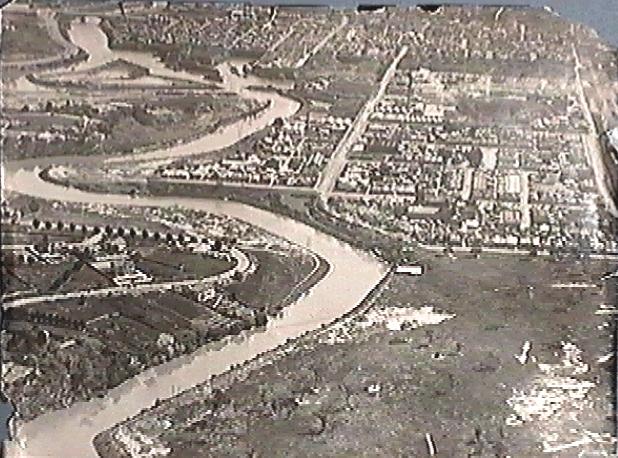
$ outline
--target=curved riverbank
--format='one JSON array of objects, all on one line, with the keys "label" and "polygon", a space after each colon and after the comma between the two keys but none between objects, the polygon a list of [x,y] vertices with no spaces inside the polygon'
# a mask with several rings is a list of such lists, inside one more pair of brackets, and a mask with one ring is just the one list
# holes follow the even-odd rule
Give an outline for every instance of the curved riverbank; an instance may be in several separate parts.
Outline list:
[{"label": "curved riverbank", "polygon": [[[355,307],[328,324],[301,334],[296,339],[287,341],[273,349],[266,351],[218,376],[213,377],[199,386],[171,398],[163,405],[159,403],[147,410],[148,414],[156,415],[158,413],[164,414],[165,409],[170,408],[170,404],[177,403],[181,405],[186,400],[190,400],[192,396],[205,397],[216,390],[224,391],[231,386],[244,380],[256,371],[284,357],[298,348],[320,337],[329,333],[334,329],[346,322],[360,316],[369,310],[374,303],[375,299],[385,284],[392,276],[394,270],[390,269],[384,273],[382,277]],[[99,433],[94,440],[94,445],[100,456],[122,456],[126,451],[121,449],[119,444],[112,438],[112,429]]]},{"label": "curved riverbank", "polygon": [[154,206],[168,207],[179,206],[189,209],[224,214],[247,222],[309,249],[328,261],[331,268],[322,280],[306,295],[285,310],[282,316],[272,321],[264,332],[258,333],[241,342],[231,342],[220,350],[201,349],[194,354],[147,371],[111,391],[105,399],[79,403],[65,410],[44,415],[24,425],[15,425],[17,440],[25,442],[23,450],[14,442],[7,447],[8,456],[94,456],[91,439],[101,431],[138,413],[144,408],[179,391],[183,391],[227,370],[306,332],[331,322],[355,307],[382,276],[386,268],[374,259],[327,235],[296,221],[242,204],[195,198],[152,198],[146,197],[132,198],[126,195],[89,193],[44,182],[39,176],[38,169],[22,169],[9,171],[5,188],[36,197],[82,203],[99,203],[111,205]]},{"label": "curved riverbank", "polygon": [[[58,45],[62,50],[53,56],[30,59],[10,60],[1,64],[9,68],[17,68],[21,70],[42,70],[70,64],[86,58],[86,54],[62,35],[57,19],[57,14],[50,10],[41,9],[37,11],[37,18],[42,24],[50,39]],[[13,4],[6,11],[12,13],[31,14],[30,9],[25,5],[17,5]]]},{"label": "curved riverbank", "polygon": [[[301,107],[299,103],[274,92],[250,90],[249,85],[265,86],[260,80],[234,75],[225,64],[222,68],[226,88],[247,97],[270,100],[269,106],[259,116],[247,119],[183,145],[136,155],[117,157],[92,156],[87,158],[64,157],[27,160],[6,164],[5,189],[34,197],[65,202],[148,207],[181,207],[186,209],[221,214],[242,220],[301,246],[327,261],[330,267],[324,276],[311,290],[285,309],[281,316],[271,320],[265,330],[251,334],[243,339],[230,340],[221,348],[202,348],[193,353],[148,370],[110,391],[105,398],[77,403],[66,409],[49,413],[23,424],[13,423],[15,441],[7,444],[7,456],[97,456],[92,441],[97,434],[135,415],[156,402],[191,388],[214,376],[219,375],[306,332],[318,329],[353,309],[383,276],[387,268],[374,258],[334,238],[295,220],[244,204],[200,198],[178,197],[131,197],[125,194],[99,194],[66,187],[42,180],[40,174],[43,168],[56,165],[78,166],[99,164],[103,161],[126,162],[167,159],[213,151],[231,145],[269,125],[278,117],[290,117]],[[85,65],[105,61],[109,56],[105,50],[93,50],[80,39],[75,39],[94,56]],[[106,40],[94,32],[95,46],[106,46]],[[97,26],[91,22],[84,22],[84,27]],[[139,61],[154,61],[142,56]]]}]

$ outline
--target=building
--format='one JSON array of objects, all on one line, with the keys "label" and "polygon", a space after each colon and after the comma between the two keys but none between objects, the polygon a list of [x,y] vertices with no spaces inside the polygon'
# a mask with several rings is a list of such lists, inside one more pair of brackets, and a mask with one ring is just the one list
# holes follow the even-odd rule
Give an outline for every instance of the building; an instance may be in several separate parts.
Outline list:
[{"label": "building", "polygon": [[419,276],[423,274],[424,270],[423,266],[419,265],[400,265],[402,266],[397,266],[395,269],[395,273],[398,274],[403,274],[415,276]]},{"label": "building", "polygon": [[154,9],[165,9],[169,8],[169,1],[155,0],[153,1],[152,1],[150,6]]}]

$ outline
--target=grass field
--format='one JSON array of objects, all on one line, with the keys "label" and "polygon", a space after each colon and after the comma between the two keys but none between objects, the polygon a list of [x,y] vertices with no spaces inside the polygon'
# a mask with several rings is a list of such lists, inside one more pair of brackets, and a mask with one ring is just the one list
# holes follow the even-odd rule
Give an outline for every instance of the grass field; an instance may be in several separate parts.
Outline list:
[{"label": "grass field", "polygon": [[228,270],[233,266],[232,262],[210,256],[187,252],[178,251],[173,249],[165,248],[156,248],[145,251],[141,256],[137,266],[150,274],[155,275],[157,279],[163,279],[170,280],[184,278],[198,279],[213,276],[224,272]]},{"label": "grass field", "polygon": [[2,30],[3,32],[1,49],[2,59],[6,61],[31,59],[52,56],[62,51],[62,47],[55,43],[51,38],[46,30],[43,22],[33,13],[4,13],[2,20]]},{"label": "grass field", "polygon": [[295,286],[308,276],[314,267],[314,263],[311,257],[300,254],[283,256],[265,251],[255,251],[250,253],[255,257],[258,266],[256,272],[248,276],[244,282],[231,284],[227,288],[240,302],[257,309],[264,309],[271,313],[281,310],[292,298],[291,294]]}]

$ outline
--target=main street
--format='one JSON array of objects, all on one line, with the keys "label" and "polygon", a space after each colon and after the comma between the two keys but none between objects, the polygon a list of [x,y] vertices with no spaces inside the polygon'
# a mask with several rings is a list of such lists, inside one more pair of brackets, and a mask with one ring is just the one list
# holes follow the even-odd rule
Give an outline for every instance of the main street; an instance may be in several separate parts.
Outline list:
[{"label": "main street", "polygon": [[319,181],[316,187],[317,191],[324,197],[330,195],[334,189],[338,178],[345,167],[347,153],[358,139],[361,137],[367,126],[370,117],[373,112],[376,105],[383,96],[389,83],[395,74],[397,67],[408,51],[408,46],[403,46],[385,72],[377,90],[372,97],[370,97],[361,109],[341,140],[336,147],[333,154],[322,173]]},{"label": "main street", "polygon": [[589,133],[581,135],[584,146],[590,165],[593,169],[598,189],[602,196],[607,209],[614,217],[618,217],[618,210],[609,190],[603,163],[603,152],[600,140],[601,132],[598,132],[593,118],[588,99],[585,92],[581,76],[580,70],[582,66],[578,52],[573,43],[572,48],[575,61],[576,88],[579,99],[584,112],[585,118],[589,126]]}]

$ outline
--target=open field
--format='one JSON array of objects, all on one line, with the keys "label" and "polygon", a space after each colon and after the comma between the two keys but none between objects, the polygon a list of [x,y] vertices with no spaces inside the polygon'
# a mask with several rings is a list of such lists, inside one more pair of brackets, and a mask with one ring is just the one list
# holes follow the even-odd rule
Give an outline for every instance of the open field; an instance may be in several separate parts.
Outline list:
[{"label": "open field", "polygon": [[[555,456],[571,456],[578,451],[606,453],[610,449],[611,415],[611,363],[604,357],[611,349],[613,325],[607,316],[594,314],[607,298],[600,276],[617,266],[596,263],[560,262],[495,258],[454,258],[419,255],[418,260],[426,269],[425,275],[417,278],[393,274],[358,313],[265,357],[255,369],[242,373],[230,386],[214,383],[212,396],[200,388],[169,401],[114,429],[111,434],[140,435],[169,450],[168,456],[228,456],[244,454],[255,456],[391,456],[401,454],[420,456],[427,454],[426,434],[430,434],[439,453],[445,456],[539,456],[544,448]],[[97,440],[106,456],[124,456],[108,432]],[[590,284],[579,288],[559,287],[564,283]],[[582,445],[568,445],[583,438]]]},{"label": "open field", "polygon": [[[227,289],[237,300],[252,307],[265,310],[269,313],[276,313],[297,299],[299,295],[316,283],[324,274],[328,266],[322,259],[309,256],[286,258],[266,250],[250,251],[258,267],[255,274],[249,277],[243,282],[229,285]],[[296,286],[289,288],[293,285],[300,285],[300,288]]]},{"label": "open field", "polygon": [[231,95],[216,95],[205,93],[190,95],[164,91],[153,98],[151,91],[136,90],[128,97],[117,97],[109,101],[109,93],[95,91],[84,93],[82,97],[68,101],[60,95],[44,103],[19,105],[20,101],[10,97],[7,103],[9,108],[3,112],[3,118],[12,120],[3,140],[4,156],[8,159],[19,159],[41,156],[111,154],[125,153],[184,142],[230,123],[254,111],[260,111],[260,106]]},{"label": "open field", "polygon": [[2,19],[2,27],[3,35],[1,51],[3,62],[19,61],[52,56],[61,52],[64,49],[53,40],[52,40],[45,26],[43,19],[38,17],[35,12],[27,13],[4,13]]}]

